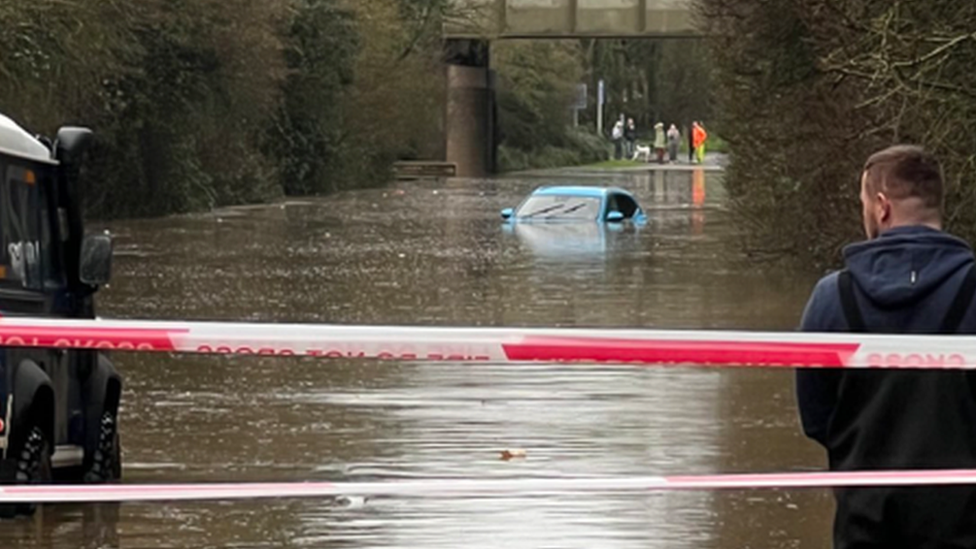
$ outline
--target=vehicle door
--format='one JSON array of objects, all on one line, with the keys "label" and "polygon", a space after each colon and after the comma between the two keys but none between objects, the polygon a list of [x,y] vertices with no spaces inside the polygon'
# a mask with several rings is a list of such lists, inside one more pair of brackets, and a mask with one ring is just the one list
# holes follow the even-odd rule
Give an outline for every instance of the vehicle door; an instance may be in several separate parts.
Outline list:
[{"label": "vehicle door", "polygon": [[[11,155],[0,154],[0,315],[49,316],[58,308],[58,300],[63,298],[64,278],[60,274],[57,235],[55,224],[54,175],[55,165],[24,159]],[[0,347],[0,401],[5,406],[0,416],[5,418],[17,369],[26,361],[32,361],[49,376],[60,398],[55,403],[57,417],[62,418],[67,415],[68,399],[63,397],[71,391],[59,386],[68,384],[70,369],[67,352],[57,350],[8,347]],[[64,421],[57,421],[55,440],[63,440],[68,432]]]}]

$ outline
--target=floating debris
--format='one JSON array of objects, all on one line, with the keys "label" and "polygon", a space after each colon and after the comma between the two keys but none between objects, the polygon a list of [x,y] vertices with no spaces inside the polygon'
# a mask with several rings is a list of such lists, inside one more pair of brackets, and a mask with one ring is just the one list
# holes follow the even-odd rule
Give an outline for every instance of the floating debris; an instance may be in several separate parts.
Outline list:
[{"label": "floating debris", "polygon": [[506,449],[501,452],[501,459],[506,461],[514,459],[523,459],[527,457],[527,452],[523,449]]}]

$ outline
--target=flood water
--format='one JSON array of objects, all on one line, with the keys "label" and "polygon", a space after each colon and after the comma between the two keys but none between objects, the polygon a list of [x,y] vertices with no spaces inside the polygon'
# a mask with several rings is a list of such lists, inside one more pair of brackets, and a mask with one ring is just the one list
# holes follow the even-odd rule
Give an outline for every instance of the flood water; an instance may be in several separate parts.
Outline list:
[{"label": "flood water", "polygon": [[[795,326],[817,273],[799,273],[752,262],[738,250],[719,174],[660,172],[651,174],[397,183],[381,189],[189,216],[107,224],[117,238],[114,282],[100,297],[100,315],[107,317],[435,325],[625,327],[788,330]],[[378,362],[115,354],[126,384],[121,417],[125,482],[384,480],[457,476],[482,479],[572,475],[636,475],[790,471],[818,468],[823,460],[819,450],[799,434],[790,371],[538,365],[403,364]],[[91,548],[315,547],[330,548],[692,548],[829,547],[831,500],[825,491],[729,491],[633,494],[541,495],[532,497],[327,499],[46,507],[36,517],[0,524],[0,547]],[[497,215],[539,184],[611,182],[633,191],[649,214],[647,226],[616,231],[595,226],[505,228]],[[525,448],[527,458],[502,461],[500,451]]]}]

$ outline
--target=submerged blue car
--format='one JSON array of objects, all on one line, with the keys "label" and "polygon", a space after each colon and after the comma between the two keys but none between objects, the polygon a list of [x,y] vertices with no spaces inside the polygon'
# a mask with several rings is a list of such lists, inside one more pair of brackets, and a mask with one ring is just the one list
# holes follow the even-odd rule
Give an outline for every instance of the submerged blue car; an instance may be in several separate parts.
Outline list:
[{"label": "submerged blue car", "polygon": [[633,195],[622,189],[614,187],[568,186],[539,187],[531,194],[515,209],[507,208],[501,212],[501,218],[515,222],[552,221],[594,221],[602,223],[619,223],[629,219],[639,224],[646,221],[646,216]]}]

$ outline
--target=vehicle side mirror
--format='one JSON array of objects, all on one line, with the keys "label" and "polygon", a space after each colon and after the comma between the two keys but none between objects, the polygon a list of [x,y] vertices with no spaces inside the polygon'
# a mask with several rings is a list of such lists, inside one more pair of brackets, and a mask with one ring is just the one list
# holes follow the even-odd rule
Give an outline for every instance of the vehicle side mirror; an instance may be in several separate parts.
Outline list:
[{"label": "vehicle side mirror", "polygon": [[94,234],[86,235],[82,243],[79,273],[80,281],[88,285],[97,286],[107,284],[111,277],[111,273],[113,249],[113,242],[111,236],[107,234]]},{"label": "vehicle side mirror", "polygon": [[93,132],[87,128],[73,127],[62,127],[57,133],[55,146],[56,158],[63,163],[70,165],[77,165],[83,155],[90,146],[93,140]]},{"label": "vehicle side mirror", "polygon": [[614,223],[618,223],[624,221],[624,216],[621,212],[617,211],[610,211],[607,216],[607,222]]},{"label": "vehicle side mirror", "polygon": [[514,212],[513,208],[506,208],[501,211],[501,217],[506,220],[511,218],[514,214]]}]

